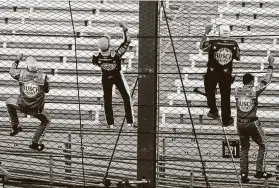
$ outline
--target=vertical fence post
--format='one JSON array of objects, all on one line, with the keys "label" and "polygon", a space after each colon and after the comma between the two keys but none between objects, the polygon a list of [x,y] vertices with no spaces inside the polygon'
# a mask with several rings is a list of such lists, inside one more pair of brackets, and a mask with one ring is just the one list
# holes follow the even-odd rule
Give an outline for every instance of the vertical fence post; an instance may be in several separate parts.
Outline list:
[{"label": "vertical fence post", "polygon": [[65,179],[70,180],[72,180],[72,168],[71,163],[72,165],[71,158],[72,158],[71,155],[71,132],[69,132],[68,135],[68,140],[65,144],[65,149],[63,150],[65,158],[65,175],[66,173]]},{"label": "vertical fence post", "polygon": [[50,157],[50,164],[49,162],[50,168],[50,185],[51,183],[50,188],[52,188],[53,180],[53,157],[51,152]]},{"label": "vertical fence post", "polygon": [[[159,178],[161,178],[165,179],[166,175],[165,177],[165,170],[166,172],[165,165],[165,153],[166,155],[165,148],[165,136],[162,140],[162,155],[160,155],[159,160],[160,161],[159,164]],[[161,183],[161,185],[165,186],[166,185],[165,183]]]},{"label": "vertical fence post", "polygon": [[144,177],[150,181],[148,188],[156,188],[156,167],[157,163],[156,152],[156,129],[157,119],[156,121],[157,113],[157,50],[158,28],[158,1],[139,1],[139,53],[138,57],[139,61],[138,66],[139,75],[138,88],[138,103],[141,104],[138,108],[138,133],[137,156],[137,179],[140,180]]},{"label": "vertical fence post", "polygon": [[191,169],[190,178],[190,188],[193,188],[194,184],[194,179],[193,172],[193,168]]}]

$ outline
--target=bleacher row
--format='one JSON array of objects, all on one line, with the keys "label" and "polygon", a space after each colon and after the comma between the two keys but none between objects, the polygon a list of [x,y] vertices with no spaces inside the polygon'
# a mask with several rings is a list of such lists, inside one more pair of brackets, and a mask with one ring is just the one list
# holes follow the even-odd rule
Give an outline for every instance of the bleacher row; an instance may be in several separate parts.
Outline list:
[{"label": "bleacher row", "polygon": [[[77,96],[77,88],[72,86],[76,84],[74,42],[73,38],[65,35],[73,35],[68,2],[51,1],[47,3],[43,1],[6,1],[0,0],[0,7],[0,29],[0,54],[8,59],[1,59],[0,67],[7,71],[13,59],[18,53],[22,53],[26,56],[32,55],[40,59],[54,59],[49,61],[40,61],[41,68],[45,70],[54,70],[54,74],[50,76],[51,83],[55,86],[46,97],[52,100],[45,106],[51,113],[53,119],[45,138],[46,151],[40,155],[40,159],[34,155],[11,159],[11,152],[18,151],[29,155],[30,151],[26,149],[35,127],[34,121],[21,116],[22,123],[28,125],[26,129],[31,132],[24,132],[15,138],[5,137],[9,133],[8,121],[4,103],[5,99],[17,94],[18,88],[7,73],[1,74],[1,82],[12,83],[8,88],[5,84],[1,89],[2,101],[0,107],[4,141],[1,146],[5,148],[2,162],[15,176],[34,178],[34,172],[39,175],[35,178],[49,180],[49,156],[53,154],[54,180],[72,183],[81,183],[82,171],[80,158],[81,154],[78,134],[79,128]],[[196,11],[199,18],[207,6],[212,8],[207,14],[217,15],[217,19],[211,19],[213,24],[226,23],[233,25],[232,35],[256,36],[251,43],[246,43],[249,39],[244,39],[240,46],[241,50],[247,52],[236,66],[251,66],[251,71],[264,71],[263,67],[267,65],[266,54],[278,50],[277,38],[269,36],[265,38],[260,35],[276,35],[276,21],[266,22],[268,16],[276,16],[278,11],[272,6],[279,4],[271,0],[246,1],[247,3],[243,8],[243,1],[223,1],[219,7],[214,4],[196,1],[176,2],[171,2],[167,13],[171,15],[176,14],[176,9],[172,7],[190,4],[194,6],[193,13]],[[167,93],[167,97],[161,102],[168,107],[160,107],[160,131],[174,131],[178,133],[169,136],[176,137],[175,141],[167,140],[167,159],[164,163],[165,173],[158,172],[162,177],[158,181],[158,187],[180,187],[188,184],[191,170],[194,169],[195,185],[204,187],[204,180],[201,175],[200,164],[195,143],[186,143],[193,138],[187,108],[174,106],[175,102],[185,104],[185,100],[181,92],[181,81],[168,79],[174,84],[168,87],[178,91],[174,93]],[[77,52],[78,58],[86,61],[77,65],[79,72],[96,73],[101,70],[91,64],[92,51],[96,49],[97,37],[108,31],[113,37],[112,44],[115,48],[121,43],[121,29],[116,27],[116,21],[126,20],[131,27],[130,31],[133,37],[138,34],[138,2],[126,3],[91,2],[87,1],[84,2],[72,2],[73,17],[77,34]],[[90,86],[89,88],[81,88],[80,95],[84,102],[81,106],[83,116],[93,111],[93,118],[88,115],[82,118],[84,146],[90,150],[83,155],[90,157],[106,157],[106,159],[86,159],[85,172],[87,182],[102,178],[107,166],[111,151],[116,139],[114,131],[103,134],[98,131],[103,109],[101,104],[89,103],[94,98],[102,98],[102,89],[97,90]],[[122,135],[111,170],[111,177],[117,180],[127,177],[136,178],[136,133]],[[237,180],[225,183],[223,178],[236,177],[230,160],[223,160],[218,153],[205,154],[221,146],[213,144],[203,150],[207,163],[207,170],[211,172],[209,179],[217,187],[222,185],[237,187]],[[204,72],[207,59],[206,54],[201,53],[194,44],[195,52],[184,51],[179,48],[177,52],[190,59],[178,61],[182,63],[186,87],[192,90],[196,87],[203,87],[202,77],[197,78],[193,76],[192,72]],[[212,121],[204,116],[208,110],[204,107],[194,107],[190,109],[198,132],[198,137],[214,143],[220,143],[223,137],[217,121]],[[137,41],[134,37],[131,46],[125,56],[124,71],[137,71]],[[206,23],[201,19],[194,20],[195,14],[189,13],[189,9],[185,9],[179,16],[189,18],[190,33],[198,35],[202,32]],[[69,130],[74,136],[71,150],[73,157],[71,161],[73,174],[65,174],[66,165],[63,152]],[[275,108],[279,101],[272,93],[277,90],[278,84],[274,82],[267,87],[266,95],[259,99],[260,105],[271,105]],[[101,85],[100,76],[81,74],[79,78],[80,85]],[[264,108],[259,111],[259,116],[264,117],[264,123],[269,122],[275,123],[277,119],[277,114]],[[191,104],[200,103],[205,104],[205,98],[192,93],[186,93]],[[162,70],[169,70],[167,65],[173,58],[171,49],[167,49],[164,59]],[[271,134],[270,140],[278,133],[278,129],[269,128],[265,127],[267,134]],[[189,136],[181,143],[179,132],[189,132]],[[270,169],[274,167],[276,157],[268,159]],[[205,132],[215,135],[219,135],[218,139],[204,136]],[[236,139],[235,127],[227,129]],[[254,181],[246,187],[263,183],[259,181]],[[251,5],[256,3],[260,6],[263,1],[264,5],[261,9]],[[46,35],[53,34],[62,36],[27,36],[32,35]],[[45,49],[44,46],[51,46],[62,49]],[[263,56],[255,56],[254,51],[262,52]],[[73,180],[65,180],[65,176],[73,176]],[[277,187],[276,183],[272,180],[269,186]],[[254,19],[254,14],[258,15],[258,19],[266,18],[261,21]],[[233,87],[241,85],[238,78]],[[263,41],[263,43],[253,44],[256,39]],[[123,116],[123,112],[116,112],[116,116]],[[35,170],[40,168],[46,172],[44,173]],[[263,73],[256,74],[259,80]],[[130,89],[134,83],[129,81]],[[127,75],[128,80],[134,76]],[[35,160],[41,163],[28,162]],[[272,151],[274,157],[277,151]],[[235,15],[239,13],[240,19]],[[120,96],[114,95],[118,100]],[[24,67],[24,62],[19,66]],[[240,72],[245,70],[235,69]],[[170,29],[182,29],[174,27]],[[254,154],[255,148],[251,148]],[[189,160],[194,158],[196,162]],[[124,160],[125,156],[129,160]],[[277,78],[278,74],[273,75]]]}]

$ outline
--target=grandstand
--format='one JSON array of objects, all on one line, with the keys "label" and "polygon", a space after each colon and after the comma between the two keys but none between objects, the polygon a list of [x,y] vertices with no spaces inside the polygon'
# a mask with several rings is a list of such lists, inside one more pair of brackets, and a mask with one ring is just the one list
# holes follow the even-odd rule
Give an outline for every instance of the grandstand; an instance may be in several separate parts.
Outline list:
[{"label": "grandstand", "polygon": [[[73,35],[73,31],[68,1],[1,1],[0,5],[1,28],[1,83],[1,140],[2,152],[1,157],[2,165],[16,178],[77,185],[83,185],[83,172],[85,176],[86,185],[95,185],[97,181],[101,182],[108,165],[117,136],[117,130],[105,131],[103,107],[103,96],[100,73],[100,69],[91,63],[93,52],[97,50],[98,37],[107,32],[112,35],[111,45],[115,48],[121,43],[121,31],[117,26],[118,21],[127,21],[130,27],[130,32],[133,37],[138,33],[138,2],[122,4],[115,2],[115,8],[103,2],[72,2],[73,20],[77,37],[75,42]],[[53,119],[43,140],[46,147],[42,153],[31,152],[28,147],[36,127],[39,122],[23,114],[19,116],[24,132],[13,138],[9,137],[10,127],[5,105],[5,100],[10,97],[15,97],[19,92],[17,83],[7,74],[12,63],[19,53],[23,53],[25,58],[32,54],[40,63],[40,68],[50,76],[51,89],[46,98],[47,102],[46,107]],[[109,180],[120,180],[126,178],[136,179],[136,132],[128,132],[121,135],[109,173]],[[123,57],[122,68],[125,73],[136,69],[138,40],[133,40],[127,52]],[[120,94],[113,88],[113,96],[118,100],[115,100],[115,115],[118,122],[124,119]],[[129,84],[132,89],[135,75],[132,75]],[[76,70],[78,71],[79,91],[79,99],[78,95]],[[75,61],[75,48],[77,51],[78,65]],[[24,61],[20,63],[19,68],[26,67]],[[84,142],[81,147],[81,136]],[[122,11],[130,11],[130,14]]]},{"label": "grandstand", "polygon": [[[117,48],[122,39],[121,29],[117,27],[117,22],[125,20],[130,28],[132,43],[123,58],[122,67],[129,84],[131,92],[135,86],[133,98],[135,114],[137,120],[138,89],[135,84],[138,68],[138,49],[139,1],[72,1],[72,14],[77,38],[73,38],[73,30],[68,1],[42,0],[0,0],[0,65],[2,72],[0,76],[0,88],[1,160],[2,164],[15,178],[46,182],[56,182],[68,184],[83,185],[83,172],[87,186],[93,185],[101,181],[107,169],[124,115],[123,102],[117,89],[113,89],[114,105],[114,113],[117,124],[115,130],[106,130],[103,103],[100,68],[92,65],[91,61],[92,53],[97,50],[98,38],[106,32],[112,35],[112,47]],[[267,62],[267,55],[272,53],[278,56],[279,45],[277,44],[278,32],[278,2],[274,0],[232,0],[212,1],[189,0],[185,1],[166,1],[166,15],[169,22],[179,66],[187,94],[188,103],[200,146],[207,174],[211,187],[239,187],[232,160],[222,156],[222,143],[225,138],[219,121],[209,119],[207,115],[206,98],[193,92],[195,87],[203,88],[203,75],[206,67],[207,55],[198,49],[199,42],[205,26],[210,23],[215,26],[223,22],[231,25],[232,35],[240,45],[242,59],[234,64],[234,72],[238,73],[232,88],[241,85],[241,74],[248,70],[255,73],[258,83],[263,78]],[[159,87],[158,118],[157,187],[165,188],[184,187],[205,187],[202,168],[197,148],[197,141],[193,134],[189,113],[182,90],[182,85],[178,72],[167,28],[165,16],[161,8],[160,17],[160,50],[158,82]],[[40,153],[30,151],[28,147],[36,127],[39,122],[21,113],[20,118],[24,131],[15,137],[8,136],[10,131],[9,122],[4,101],[11,97],[16,97],[19,92],[17,83],[9,76],[8,72],[11,64],[19,53],[23,53],[25,58],[32,54],[40,63],[40,68],[50,76],[51,89],[46,98],[47,102],[46,107],[53,119],[44,138],[45,150]],[[268,152],[266,169],[276,175],[279,154],[278,153],[278,81],[279,74],[275,73],[272,82],[259,100],[259,114],[268,139]],[[108,178],[117,181],[127,178],[137,179],[137,131],[124,125],[112,162]],[[267,182],[251,179],[251,182],[243,187],[263,187],[268,183],[270,188],[278,187],[277,177],[273,177]],[[252,143],[250,153],[250,170],[255,169],[257,146]],[[231,140],[239,140],[234,126],[226,129],[227,137]],[[231,97],[232,111],[235,117],[235,99]],[[239,172],[239,158],[234,158],[236,166]],[[24,60],[20,63],[19,68],[26,67]],[[213,30],[211,37],[216,36]]]},{"label": "grandstand", "polygon": [[[246,72],[253,72],[256,78],[256,83],[259,83],[264,76],[267,66],[267,56],[271,53],[277,56],[278,47],[276,29],[278,25],[275,18],[278,13],[276,9],[279,3],[275,1],[244,1],[202,1],[170,2],[168,18],[170,23],[170,29],[172,33],[180,70],[183,74],[183,80],[181,80],[178,75],[172,77],[172,81],[167,81],[167,78],[161,78],[162,85],[166,86],[168,84],[175,88],[167,92],[159,91],[161,95],[161,99],[168,99],[168,105],[160,108],[161,119],[160,120],[160,127],[166,131],[174,131],[175,139],[165,133],[165,150],[160,152],[165,154],[167,159],[171,160],[171,166],[166,168],[166,177],[182,179],[183,175],[189,176],[192,171],[196,185],[204,180],[201,175],[203,174],[198,153],[196,140],[193,134],[189,113],[186,101],[183,93],[181,81],[183,82],[186,90],[188,103],[200,146],[203,159],[205,163],[206,172],[212,187],[240,187],[236,178],[233,164],[231,158],[222,158],[222,142],[225,138],[219,121],[210,119],[206,115],[208,111],[205,97],[194,92],[195,87],[203,88],[203,75],[206,71],[207,54],[199,50],[199,42],[207,24],[212,24],[213,28],[220,24],[224,23],[230,25],[232,37],[238,42],[241,50],[241,60],[233,65],[236,79],[232,87],[241,86],[241,76]],[[259,99],[259,108],[258,113],[267,136],[268,142],[268,152],[266,170],[276,174],[278,157],[277,146],[276,142],[278,134],[278,101],[276,96],[278,89],[278,84],[277,73],[275,73],[271,83],[263,94]],[[161,57],[162,72],[171,68],[173,73],[177,69],[171,45],[166,49]],[[252,144],[249,155],[250,157],[250,174],[255,168],[255,163],[257,155],[257,146]],[[237,132],[235,127],[226,128],[227,137],[232,140],[238,140]],[[252,187],[254,186],[265,187],[267,182],[259,181],[252,179],[251,183],[242,187]],[[236,117],[235,100],[232,94],[231,100],[232,116]],[[275,177],[269,180],[269,187],[278,187]],[[220,95],[218,89],[217,94],[217,104],[220,108]],[[239,173],[239,159],[235,158],[236,167]],[[176,146],[184,147],[183,153],[174,146]],[[214,30],[210,33],[211,37],[216,37]],[[173,177],[175,173],[181,176]],[[163,42],[161,45],[163,49],[165,45]],[[200,186],[205,188],[205,184]],[[163,34],[168,35],[167,31]],[[167,167],[168,162],[165,162]]]}]

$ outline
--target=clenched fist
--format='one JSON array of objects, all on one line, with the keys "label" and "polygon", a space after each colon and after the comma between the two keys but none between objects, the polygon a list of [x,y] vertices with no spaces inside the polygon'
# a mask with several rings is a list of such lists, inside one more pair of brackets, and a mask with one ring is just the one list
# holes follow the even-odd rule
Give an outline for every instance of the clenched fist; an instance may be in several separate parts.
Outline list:
[{"label": "clenched fist", "polygon": [[20,61],[23,57],[23,54],[19,54],[16,59]]},{"label": "clenched fist", "polygon": [[124,31],[128,29],[128,28],[125,22],[120,22],[119,25]]}]

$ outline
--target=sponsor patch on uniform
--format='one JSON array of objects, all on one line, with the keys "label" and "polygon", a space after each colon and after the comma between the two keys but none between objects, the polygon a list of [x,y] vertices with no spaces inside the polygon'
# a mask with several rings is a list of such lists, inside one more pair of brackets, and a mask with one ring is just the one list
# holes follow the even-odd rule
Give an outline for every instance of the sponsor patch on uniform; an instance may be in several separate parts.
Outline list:
[{"label": "sponsor patch on uniform", "polygon": [[232,51],[230,49],[226,48],[222,48],[220,49],[216,52],[215,53],[215,59],[220,63],[218,64],[224,65],[228,64],[232,59]]},{"label": "sponsor patch on uniform", "polygon": [[29,81],[25,83],[23,89],[24,94],[28,97],[31,98],[35,97],[39,92],[39,87],[37,83],[33,81]]},{"label": "sponsor patch on uniform", "polygon": [[102,69],[110,71],[115,69],[116,67],[116,63],[102,63],[100,66]]},{"label": "sponsor patch on uniform", "polygon": [[254,104],[251,98],[244,96],[243,96],[239,98],[238,102],[238,106],[240,110],[244,112],[248,112],[251,111],[254,106]]}]

